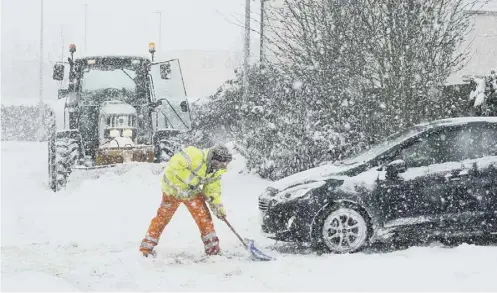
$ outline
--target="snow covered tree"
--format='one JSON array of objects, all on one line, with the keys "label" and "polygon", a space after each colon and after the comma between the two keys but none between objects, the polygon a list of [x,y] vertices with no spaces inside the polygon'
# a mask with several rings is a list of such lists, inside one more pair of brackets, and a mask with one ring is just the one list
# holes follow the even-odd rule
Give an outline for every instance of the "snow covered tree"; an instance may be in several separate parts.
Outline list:
[{"label": "snow covered tree", "polygon": [[467,51],[461,48],[465,36],[471,28],[470,15],[464,12],[479,1],[453,0],[431,0],[423,1],[403,0],[399,1],[391,0],[361,0],[349,2],[349,6],[360,18],[358,24],[359,28],[355,37],[367,58],[365,73],[362,77],[366,79],[371,87],[380,88],[383,96],[386,100],[386,114],[390,116],[395,123],[394,127],[402,127],[409,126],[429,117],[443,116],[443,110],[440,106],[440,100],[444,82],[453,71],[460,69],[467,57]]},{"label": "snow covered tree", "polygon": [[[378,117],[394,123],[381,127],[382,136],[399,128],[411,125],[443,111],[438,103],[446,78],[463,64],[467,55],[467,51],[459,50],[464,37],[471,28],[469,15],[463,12],[481,1],[451,0],[431,0],[425,1],[403,0],[341,0],[315,1],[285,0],[282,7],[272,9],[269,14],[272,19],[269,29],[273,37],[270,42],[280,60],[290,62],[300,69],[306,78],[315,83],[317,94],[330,100],[333,109],[337,112],[355,102],[381,113]],[[374,124],[384,124],[359,109],[355,114],[361,115],[360,121],[367,121],[373,119]],[[373,101],[370,96],[373,92],[381,93],[381,100],[376,96]]]},{"label": "snow covered tree", "polygon": [[470,76],[470,85],[472,90],[469,96],[469,100],[471,104],[471,111],[473,115],[480,116],[497,116],[497,74],[495,70],[492,70],[489,76]]}]

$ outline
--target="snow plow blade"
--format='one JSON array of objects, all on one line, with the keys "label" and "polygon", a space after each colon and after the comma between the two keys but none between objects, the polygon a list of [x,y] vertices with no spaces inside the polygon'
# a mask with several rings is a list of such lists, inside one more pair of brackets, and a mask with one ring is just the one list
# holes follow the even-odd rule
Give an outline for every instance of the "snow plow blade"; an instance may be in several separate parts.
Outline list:
[{"label": "snow plow blade", "polygon": [[73,167],[72,171],[69,177],[69,186],[74,184],[78,185],[82,182],[88,180],[95,180],[104,175],[108,173],[112,173],[118,175],[122,175],[126,173],[135,168],[145,168],[151,171],[153,175],[158,175],[162,173],[165,164],[159,163],[135,162],[128,163],[123,163],[107,165],[97,166],[92,166],[88,167],[79,165]]},{"label": "snow plow blade", "polygon": [[73,169],[75,172],[76,170],[83,171],[102,170],[111,171],[117,171],[121,173],[125,173],[126,172],[132,168],[139,166],[143,166],[145,165],[150,166],[151,169],[154,174],[158,174],[161,172],[165,165],[164,164],[152,163],[137,162],[134,162],[130,163],[124,163],[107,165],[95,166],[85,167],[87,166],[74,166]]}]

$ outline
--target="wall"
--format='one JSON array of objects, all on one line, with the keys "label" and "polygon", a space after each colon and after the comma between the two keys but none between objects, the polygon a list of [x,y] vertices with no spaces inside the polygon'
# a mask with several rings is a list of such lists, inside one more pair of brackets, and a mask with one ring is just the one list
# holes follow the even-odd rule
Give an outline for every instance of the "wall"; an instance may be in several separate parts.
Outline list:
[{"label": "wall", "polygon": [[469,47],[469,54],[470,58],[461,70],[454,73],[447,79],[447,84],[457,84],[463,82],[463,75],[488,75],[491,69],[497,70],[497,11],[482,11],[478,12],[469,12],[473,15],[474,23],[474,30],[472,31],[466,36],[465,41],[462,45],[462,49]]}]

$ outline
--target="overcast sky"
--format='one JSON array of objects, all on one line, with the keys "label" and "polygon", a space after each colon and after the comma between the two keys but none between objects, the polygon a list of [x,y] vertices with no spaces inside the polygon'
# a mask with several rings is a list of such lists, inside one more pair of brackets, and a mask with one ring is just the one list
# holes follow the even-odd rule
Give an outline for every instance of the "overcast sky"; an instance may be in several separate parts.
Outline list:
[{"label": "overcast sky", "polygon": [[[152,12],[162,11],[162,46],[164,50],[215,49],[239,50],[242,45],[243,35],[242,28],[229,22],[238,20],[243,22],[244,0],[96,0],[44,0],[45,45],[50,48],[61,42],[61,31],[66,43],[76,43],[83,54],[84,42],[85,4],[87,4],[87,54],[116,53],[139,53],[147,50],[147,46],[150,41],[159,41],[159,15]],[[12,51],[19,44],[31,44],[39,46],[40,22],[40,0],[2,0],[2,50]]]},{"label": "overcast sky", "polygon": [[[153,12],[162,11],[162,42],[161,46],[163,51],[210,50],[220,52],[225,50],[241,54],[243,43],[243,22],[245,0],[44,0],[44,58],[47,63],[45,67],[44,88],[53,92],[54,83],[51,79],[51,63],[61,60],[62,54],[67,58],[68,43],[76,43],[78,50],[77,55],[120,54],[136,54],[148,56],[148,43],[154,41],[159,47],[159,15]],[[1,0],[2,102],[7,98],[38,98],[39,78],[38,60],[40,49],[40,0]],[[194,67],[202,57],[197,53],[191,53],[196,55],[182,55],[184,65],[189,67],[186,72],[187,86],[195,96],[209,95],[231,75],[232,68],[221,68],[217,71],[209,73],[210,80],[203,80],[204,85],[199,85],[198,81],[205,75],[200,67]],[[258,33],[252,33],[252,57],[258,57]],[[252,5],[252,19],[258,19],[259,15],[260,0],[253,0]],[[86,53],[84,40],[85,30],[85,4],[87,4],[87,32]],[[215,63],[230,63],[218,54]],[[497,9],[497,0],[490,0],[489,8]],[[258,21],[252,21],[253,28],[258,30]],[[46,93],[45,97],[54,96],[50,93]],[[187,58],[193,64],[186,64]]]},{"label": "overcast sky", "polygon": [[[51,63],[67,58],[68,44],[75,43],[78,51],[75,56],[86,55],[113,54],[121,55],[128,54],[149,56],[148,45],[151,41],[156,43],[157,49],[165,52],[193,50],[230,51],[240,55],[243,47],[243,28],[245,0],[44,0],[44,58],[46,62],[44,84],[45,91],[53,91],[53,82],[51,78]],[[40,8],[41,0],[2,0],[1,23],[2,77],[2,101],[6,98],[37,98],[39,69],[37,64],[40,50]],[[221,68],[217,79],[211,76],[213,85],[199,87],[191,81],[189,86],[196,95],[209,94],[227,79],[227,70],[232,73],[232,69]],[[258,19],[260,0],[253,0],[252,5],[252,18]],[[162,11],[162,43],[159,48],[159,16],[156,11]],[[199,79],[192,74],[203,74],[191,66],[190,75],[185,78],[192,81]],[[85,51],[85,5],[87,3],[87,38]],[[252,33],[252,46],[257,48],[258,39],[256,33]],[[200,53],[192,53],[192,59],[201,59]],[[258,28],[258,24],[253,22],[254,28]],[[46,97],[54,95],[45,93]],[[161,59],[158,52],[157,59]]]}]

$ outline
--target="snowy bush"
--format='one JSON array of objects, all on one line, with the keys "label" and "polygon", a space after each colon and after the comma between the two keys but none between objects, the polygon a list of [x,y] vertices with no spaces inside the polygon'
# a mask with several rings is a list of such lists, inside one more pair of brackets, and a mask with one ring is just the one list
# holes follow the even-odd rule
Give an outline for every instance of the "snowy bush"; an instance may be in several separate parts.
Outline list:
[{"label": "snowy bush", "polygon": [[493,69],[489,76],[470,77],[470,85],[472,89],[469,98],[472,108],[474,114],[478,116],[497,116],[497,73]]},{"label": "snowy bush", "polygon": [[49,105],[44,104],[44,124],[40,125],[39,121],[40,117],[39,110],[39,106],[31,105],[11,105],[9,106],[1,105],[1,127],[2,131],[1,136],[1,141],[32,141],[47,140],[48,127],[49,123]]},{"label": "snowy bush", "polygon": [[[275,180],[319,165],[325,162],[331,162],[345,158],[379,141],[393,132],[403,128],[399,120],[405,110],[390,101],[383,89],[354,89],[353,84],[348,87],[341,85],[339,80],[330,79],[329,82],[322,82],[323,77],[318,78],[319,71],[309,67],[301,73],[298,69],[269,65],[264,68],[252,67],[249,77],[250,86],[247,100],[243,102],[242,79],[241,75],[225,83],[218,92],[202,104],[194,105],[192,114],[195,125],[194,132],[184,138],[193,144],[207,147],[219,142],[235,141],[235,145],[247,160],[247,167],[264,178]],[[422,104],[414,109],[420,120],[429,120],[466,115],[470,112],[466,106],[468,86],[446,86],[440,93],[441,97],[433,102],[433,108]]]},{"label": "snowy bush", "polygon": [[[261,70],[259,67],[253,67],[250,72],[249,79],[250,86],[247,100],[243,102],[242,79],[241,75],[223,85],[217,93],[200,105],[194,105],[192,114],[195,125],[193,132],[184,138],[193,144],[206,147],[219,142],[235,141],[237,146],[247,158],[247,167],[265,178],[276,179],[316,166],[325,161],[331,161],[352,153],[365,146],[364,137],[357,131],[351,128],[355,120],[350,111],[337,111],[334,107],[341,107],[342,100],[322,99],[313,89],[316,85],[291,73],[293,69],[282,70],[272,66],[268,66]],[[343,116],[338,117],[337,113]]]}]

